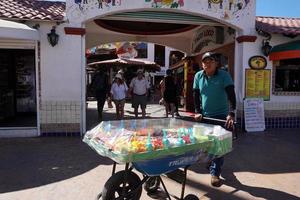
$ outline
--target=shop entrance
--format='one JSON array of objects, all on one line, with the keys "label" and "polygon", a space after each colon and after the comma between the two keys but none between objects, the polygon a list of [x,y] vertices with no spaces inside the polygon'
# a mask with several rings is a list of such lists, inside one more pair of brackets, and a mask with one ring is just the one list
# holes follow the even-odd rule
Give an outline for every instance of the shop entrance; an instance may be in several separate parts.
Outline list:
[{"label": "shop entrance", "polygon": [[37,114],[36,91],[36,84],[35,57],[35,50],[19,49],[0,49],[0,128],[15,127],[37,127]]}]

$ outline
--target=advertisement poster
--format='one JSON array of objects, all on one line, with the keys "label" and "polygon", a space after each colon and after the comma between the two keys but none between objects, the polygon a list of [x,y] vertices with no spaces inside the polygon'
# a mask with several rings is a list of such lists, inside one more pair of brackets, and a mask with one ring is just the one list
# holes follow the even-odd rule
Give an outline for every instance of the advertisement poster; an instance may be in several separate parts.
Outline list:
[{"label": "advertisement poster", "polygon": [[270,86],[271,80],[270,76],[271,74],[271,70],[258,70],[246,69],[246,73],[245,77],[246,81],[245,87],[246,85],[245,94],[246,92],[245,97],[248,98],[263,98],[263,100],[270,100]]},{"label": "advertisement poster", "polygon": [[252,98],[248,99],[245,99],[244,102],[244,108],[245,124],[245,128],[247,132],[254,132],[263,131],[265,130],[265,126],[264,107],[264,100],[261,98]]}]

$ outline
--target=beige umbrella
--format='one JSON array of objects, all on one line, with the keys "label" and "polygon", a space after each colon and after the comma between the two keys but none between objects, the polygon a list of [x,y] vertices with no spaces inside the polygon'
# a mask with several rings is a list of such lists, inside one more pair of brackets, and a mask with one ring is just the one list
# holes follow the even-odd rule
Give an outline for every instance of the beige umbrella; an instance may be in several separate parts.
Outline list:
[{"label": "beige umbrella", "polygon": [[113,59],[109,60],[99,61],[87,64],[89,65],[87,66],[91,68],[95,68],[108,67],[106,68],[115,67],[127,67],[139,69],[139,68],[143,68],[148,71],[160,71],[160,65],[159,65],[156,63],[148,60],[140,59],[132,59],[134,58],[128,59],[123,58],[119,58],[117,59]]}]

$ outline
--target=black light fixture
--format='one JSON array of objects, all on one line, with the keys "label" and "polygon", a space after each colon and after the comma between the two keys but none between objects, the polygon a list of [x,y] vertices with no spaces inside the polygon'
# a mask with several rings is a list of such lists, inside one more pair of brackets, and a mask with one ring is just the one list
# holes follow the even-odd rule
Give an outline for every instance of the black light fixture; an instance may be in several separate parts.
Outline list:
[{"label": "black light fixture", "polygon": [[262,47],[261,48],[263,55],[267,57],[271,51],[272,47],[269,43],[269,40],[265,39],[262,41]]},{"label": "black light fixture", "polygon": [[59,35],[57,34],[56,33],[55,26],[53,26],[50,32],[50,33],[47,34],[48,41],[51,45],[53,48],[56,44],[57,45],[59,39]]},{"label": "black light fixture", "polygon": [[262,45],[261,50],[264,56],[267,56],[265,57],[269,56],[269,55],[271,51],[272,47],[269,42],[270,42],[271,38],[272,38],[271,34],[260,29],[258,29],[256,30],[258,34],[266,38],[267,39],[263,39],[262,41]]}]

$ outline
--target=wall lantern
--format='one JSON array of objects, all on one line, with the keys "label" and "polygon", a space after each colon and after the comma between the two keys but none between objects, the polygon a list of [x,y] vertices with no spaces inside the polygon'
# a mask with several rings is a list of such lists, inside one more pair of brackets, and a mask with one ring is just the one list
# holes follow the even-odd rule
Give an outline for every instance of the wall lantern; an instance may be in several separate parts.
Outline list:
[{"label": "wall lantern", "polygon": [[272,36],[271,35],[271,34],[262,30],[257,29],[258,34],[266,38],[267,39],[263,39],[262,41],[262,45],[261,50],[263,54],[263,55],[267,57],[269,54],[272,48],[272,47],[269,42],[270,42]]},{"label": "wall lantern", "polygon": [[263,54],[263,55],[268,56],[271,51],[272,47],[269,43],[269,40],[265,39],[267,40],[263,40],[261,49]]},{"label": "wall lantern", "polygon": [[59,39],[59,35],[57,34],[56,33],[55,26],[53,26],[50,32],[50,33],[47,34],[48,41],[50,44],[50,45],[54,47],[56,45],[57,45]]}]

